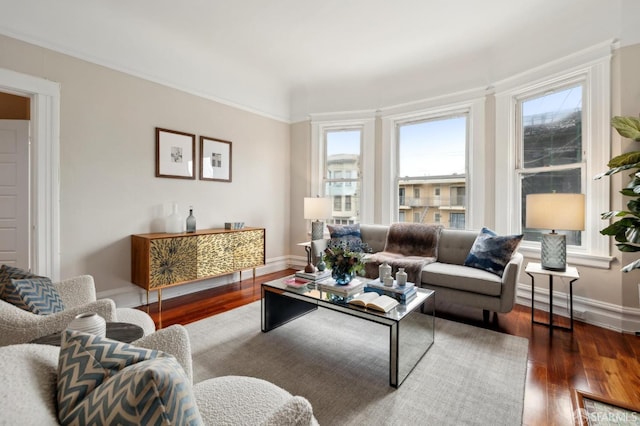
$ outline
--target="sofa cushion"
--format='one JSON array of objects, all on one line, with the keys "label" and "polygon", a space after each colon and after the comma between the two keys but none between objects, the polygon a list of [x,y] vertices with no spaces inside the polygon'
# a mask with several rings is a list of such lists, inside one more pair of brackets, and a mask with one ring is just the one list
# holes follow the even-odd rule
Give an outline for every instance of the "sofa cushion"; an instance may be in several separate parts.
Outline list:
[{"label": "sofa cushion", "polygon": [[473,231],[457,229],[443,229],[440,234],[438,246],[437,262],[463,265],[474,243],[478,233]]},{"label": "sofa cushion", "polygon": [[48,315],[64,311],[64,304],[56,288],[49,278],[38,277],[38,278],[12,279],[4,285],[4,295],[3,299],[21,309],[40,315]]},{"label": "sofa cushion", "polygon": [[330,237],[329,246],[335,246],[344,244],[349,250],[353,251],[362,252],[364,249],[363,243],[361,237],[360,224],[351,224],[349,225],[327,225],[330,233]]},{"label": "sofa cushion", "polygon": [[487,228],[482,228],[473,245],[470,252],[463,265],[484,270],[495,274],[501,277],[506,266],[523,237],[523,235],[499,236],[494,232]]},{"label": "sofa cushion", "polygon": [[483,270],[459,265],[436,262],[428,264],[423,268],[422,275],[422,282],[441,287],[493,296],[500,296],[502,291],[502,285],[501,278],[494,274]]},{"label": "sofa cushion", "polygon": [[181,366],[174,357],[161,351],[146,349],[81,332],[65,330],[62,335],[62,339],[59,358],[57,396],[59,421],[63,424],[171,424],[198,425],[202,423],[189,380]]}]

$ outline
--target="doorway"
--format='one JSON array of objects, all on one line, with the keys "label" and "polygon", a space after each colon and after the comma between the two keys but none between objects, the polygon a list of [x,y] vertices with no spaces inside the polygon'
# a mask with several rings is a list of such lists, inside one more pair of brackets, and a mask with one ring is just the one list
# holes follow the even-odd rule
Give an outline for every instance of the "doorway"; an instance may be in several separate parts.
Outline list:
[{"label": "doorway", "polygon": [[56,282],[60,279],[59,168],[59,130],[60,88],[59,83],[5,69],[0,68],[0,92],[7,93],[29,99],[30,133],[30,154],[27,170],[27,211],[31,220],[27,227],[30,234],[28,238],[29,268],[36,274],[49,277]]}]

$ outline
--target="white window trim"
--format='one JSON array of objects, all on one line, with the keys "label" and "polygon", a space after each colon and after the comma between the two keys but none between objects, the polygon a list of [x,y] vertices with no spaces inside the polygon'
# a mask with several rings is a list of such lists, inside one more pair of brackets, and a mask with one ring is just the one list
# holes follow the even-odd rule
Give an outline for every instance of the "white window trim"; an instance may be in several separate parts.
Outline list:
[{"label": "white window trim", "polygon": [[347,130],[361,130],[361,160],[360,219],[360,223],[374,223],[375,189],[375,111],[363,111],[353,113],[311,114],[311,152],[310,183],[309,192],[310,196],[320,195],[324,194],[323,181],[324,159],[324,135],[326,131]]},{"label": "white window trim", "polygon": [[[606,43],[527,72],[495,85],[496,91],[496,155],[495,164],[496,190],[495,195],[496,231],[500,233],[521,233],[519,190],[516,171],[517,151],[516,99],[536,91],[542,91],[547,86],[564,84],[570,82],[584,82],[583,105],[583,127],[587,130],[583,135],[583,159],[585,166],[584,192],[587,200],[584,239],[584,247],[567,246],[567,263],[608,269],[612,260],[609,239],[598,232],[606,225],[600,218],[600,214],[610,209],[609,183],[601,181],[594,181],[593,176],[605,170],[610,154],[610,85],[611,43]],[[540,258],[540,244],[524,240],[519,250],[527,257]]]},{"label": "white window trim", "polygon": [[442,117],[458,114],[466,114],[468,118],[468,129],[466,153],[467,196],[466,225],[467,229],[481,229],[485,222],[485,211],[482,207],[486,198],[485,169],[486,165],[485,156],[485,91],[476,90],[423,101],[420,105],[410,105],[415,109],[411,112],[406,112],[406,105],[400,112],[396,112],[398,108],[391,108],[384,110],[381,116],[382,124],[382,150],[383,154],[381,164],[381,206],[388,206],[381,211],[381,223],[388,224],[398,220],[398,211],[397,170],[399,166],[398,159],[398,139],[397,126],[408,122],[426,119]]}]

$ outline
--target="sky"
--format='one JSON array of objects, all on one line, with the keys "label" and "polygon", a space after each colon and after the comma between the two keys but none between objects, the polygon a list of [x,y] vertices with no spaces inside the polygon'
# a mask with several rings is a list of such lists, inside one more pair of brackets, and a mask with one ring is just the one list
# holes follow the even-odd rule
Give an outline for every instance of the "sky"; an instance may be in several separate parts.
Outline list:
[{"label": "sky", "polygon": [[[462,174],[466,173],[466,163],[467,115],[443,118],[401,125],[399,129],[399,177],[407,177],[436,176],[441,175]],[[578,85],[565,89],[522,100],[523,117],[549,112],[553,113],[565,111],[571,112],[582,107],[582,86]],[[327,155],[342,154],[360,154],[360,132],[356,130],[329,132],[327,147]]]}]

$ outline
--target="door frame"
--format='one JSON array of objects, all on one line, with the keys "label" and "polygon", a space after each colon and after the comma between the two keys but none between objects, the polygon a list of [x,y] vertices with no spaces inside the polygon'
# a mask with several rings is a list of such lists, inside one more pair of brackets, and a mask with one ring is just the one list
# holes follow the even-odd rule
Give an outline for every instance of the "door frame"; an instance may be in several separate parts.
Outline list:
[{"label": "door frame", "polygon": [[60,276],[60,145],[59,131],[60,127],[60,84],[55,82],[5,69],[0,68],[0,90],[9,93],[31,98],[30,141],[31,145],[30,168],[30,206],[31,214],[30,269],[36,274],[49,277],[54,281],[58,281]]}]

